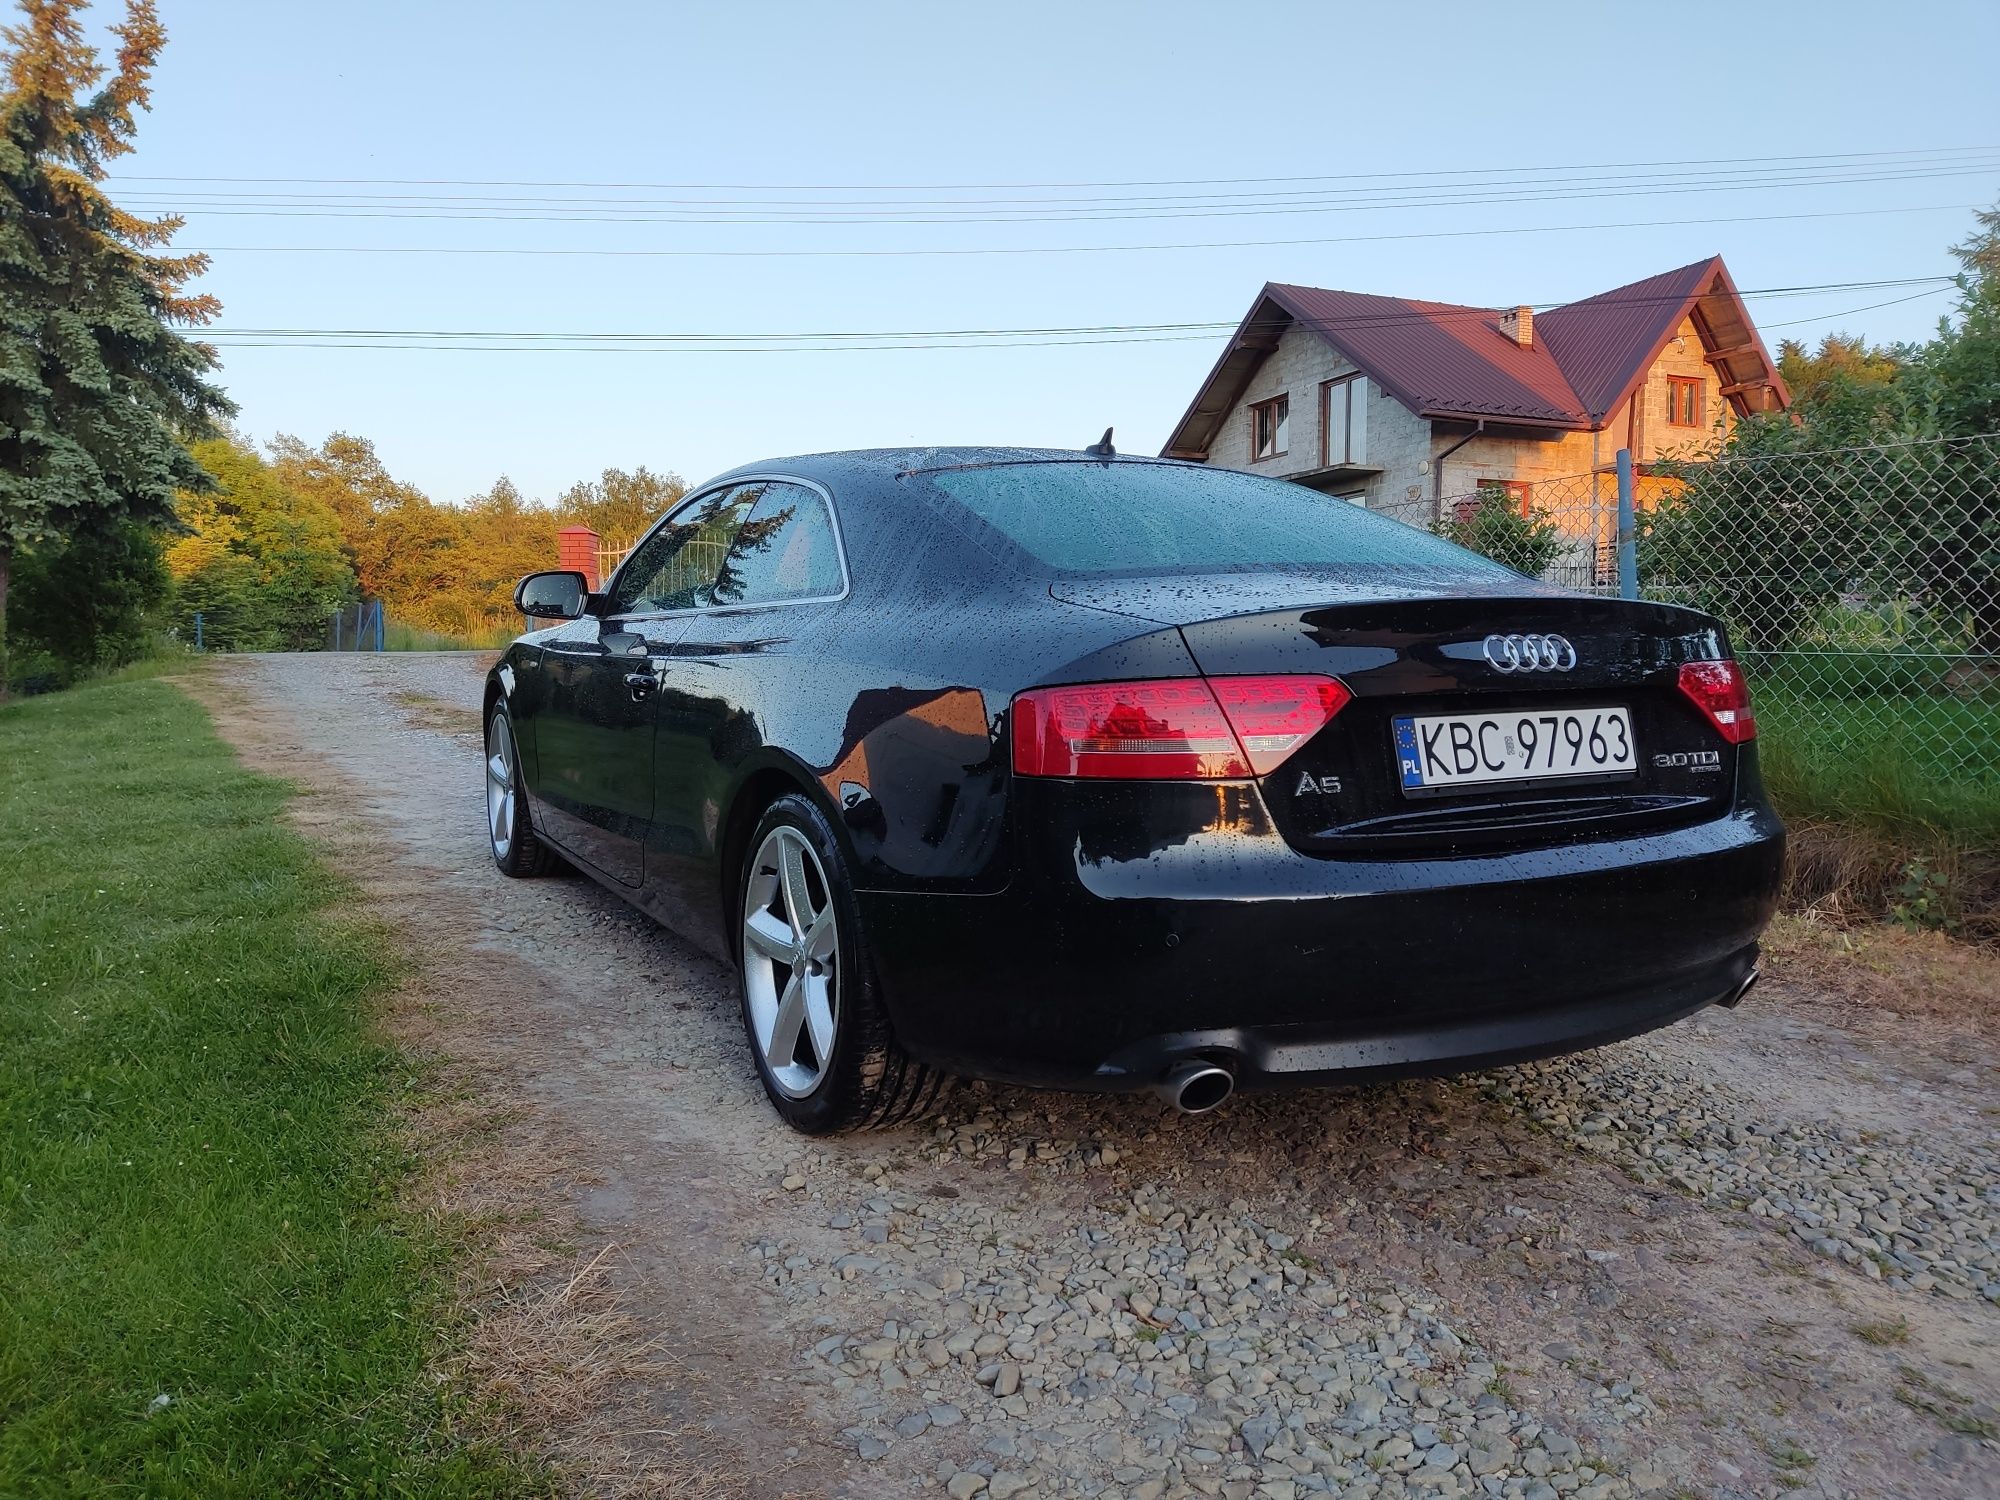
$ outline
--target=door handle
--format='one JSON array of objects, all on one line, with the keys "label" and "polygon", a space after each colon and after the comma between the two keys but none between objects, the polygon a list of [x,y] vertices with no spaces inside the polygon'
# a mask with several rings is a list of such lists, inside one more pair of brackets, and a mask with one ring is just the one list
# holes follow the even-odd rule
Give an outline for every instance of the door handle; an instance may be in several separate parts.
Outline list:
[{"label": "door handle", "polygon": [[624,681],[634,701],[644,701],[658,685],[658,680],[651,672],[634,672],[625,674]]}]

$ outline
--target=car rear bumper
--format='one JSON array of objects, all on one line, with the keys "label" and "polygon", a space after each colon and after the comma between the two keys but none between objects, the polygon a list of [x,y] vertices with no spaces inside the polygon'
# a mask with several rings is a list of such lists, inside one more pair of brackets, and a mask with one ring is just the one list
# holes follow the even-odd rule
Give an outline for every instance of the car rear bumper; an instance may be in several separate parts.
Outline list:
[{"label": "car rear bumper", "polygon": [[1782,826],[1761,804],[1703,824],[1635,837],[1460,859],[1337,860],[1299,854],[1274,833],[1252,786],[1174,788],[1175,815],[1160,818],[1157,783],[1142,823],[1127,788],[1098,790],[1069,783],[1038,786],[1018,828],[1016,879],[995,895],[865,894],[861,897],[878,973],[900,1040],[926,1061],[969,1075],[1034,1085],[1109,1090],[1148,1087],[1179,1059],[1223,1060],[1246,1086],[1462,1070],[1602,1044],[1651,1029],[1735,995],[1756,964],[1756,942],[1776,903],[1784,848]]}]

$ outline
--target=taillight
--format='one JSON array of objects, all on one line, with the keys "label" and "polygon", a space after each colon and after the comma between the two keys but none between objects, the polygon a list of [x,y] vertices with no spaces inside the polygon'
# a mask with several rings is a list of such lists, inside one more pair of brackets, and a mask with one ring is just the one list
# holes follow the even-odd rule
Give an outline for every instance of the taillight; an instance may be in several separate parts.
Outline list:
[{"label": "taillight", "polygon": [[1208,680],[1247,757],[1254,775],[1262,776],[1276,769],[1289,755],[1326,725],[1352,697],[1347,687],[1334,679],[1311,676],[1214,677]]},{"label": "taillight", "polygon": [[1682,663],[1677,682],[1681,691],[1700,709],[1727,742],[1741,744],[1755,739],[1757,730],[1746,680],[1738,663],[1733,660],[1707,660]]},{"label": "taillight", "polygon": [[1168,679],[1074,685],[1031,690],[1015,697],[1011,722],[1014,772],[1029,776],[1143,779],[1224,779],[1266,775],[1335,716],[1352,696],[1340,682],[1317,675]]}]

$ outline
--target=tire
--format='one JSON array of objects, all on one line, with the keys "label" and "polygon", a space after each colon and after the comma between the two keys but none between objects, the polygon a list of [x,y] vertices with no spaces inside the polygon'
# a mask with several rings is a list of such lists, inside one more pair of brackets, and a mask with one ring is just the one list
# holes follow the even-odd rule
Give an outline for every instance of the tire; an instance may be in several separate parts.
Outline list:
[{"label": "tire", "polygon": [[504,703],[494,705],[486,726],[486,780],[489,847],[499,871],[512,878],[529,878],[542,875],[555,865],[555,856],[537,836],[531,824],[516,742]]},{"label": "tire", "polygon": [[744,1025],[753,1060],[772,1105],[793,1129],[812,1135],[891,1125],[932,1104],[945,1076],[911,1058],[897,1043],[879,995],[848,868],[832,828],[816,804],[800,794],[782,796],[764,812],[746,846],[733,927]]}]

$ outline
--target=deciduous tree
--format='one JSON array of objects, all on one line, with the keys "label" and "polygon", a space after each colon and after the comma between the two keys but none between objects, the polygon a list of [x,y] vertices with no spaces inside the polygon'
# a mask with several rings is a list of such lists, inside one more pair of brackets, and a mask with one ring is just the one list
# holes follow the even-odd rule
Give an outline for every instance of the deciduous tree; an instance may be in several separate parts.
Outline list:
[{"label": "deciduous tree", "polygon": [[432,506],[421,490],[392,478],[368,439],[337,431],[316,448],[291,435],[281,435],[269,445],[272,465],[282,483],[296,493],[322,502],[338,520],[344,547],[365,596],[386,598],[385,586],[395,569],[396,531],[409,529],[408,516]]},{"label": "deciduous tree", "polygon": [[1871,346],[1863,337],[1837,333],[1824,336],[1816,352],[1808,353],[1803,343],[1791,338],[1779,343],[1778,369],[1795,403],[1813,403],[1824,401],[1836,385],[1844,384],[1886,393],[1915,352],[1904,346]]},{"label": "deciduous tree", "polygon": [[608,467],[597,480],[579,482],[563,492],[555,502],[560,525],[587,525],[599,533],[608,547],[629,546],[684,495],[687,485],[676,473],[656,474],[643,465],[631,472]]},{"label": "deciduous tree", "polygon": [[184,533],[167,549],[167,563],[178,584],[182,614],[203,613],[206,638],[218,649],[302,649],[322,644],[330,614],[355,596],[355,578],[342,550],[338,519],[321,498],[297,494],[253,449],[235,440],[218,438],[198,445],[194,456],[217,481],[209,489],[181,494],[177,514]]},{"label": "deciduous tree", "polygon": [[485,630],[515,619],[511,596],[522,575],[554,566],[557,553],[558,517],[548,506],[529,503],[509,478],[501,477],[487,494],[471,498],[463,507],[467,542],[463,556],[464,570],[457,587],[472,617],[472,630]]}]

